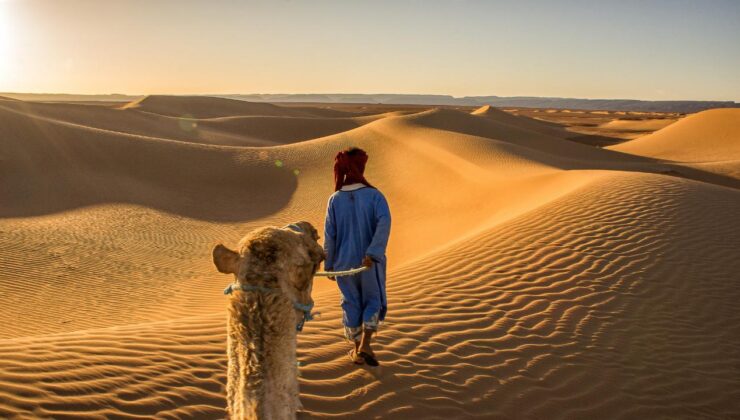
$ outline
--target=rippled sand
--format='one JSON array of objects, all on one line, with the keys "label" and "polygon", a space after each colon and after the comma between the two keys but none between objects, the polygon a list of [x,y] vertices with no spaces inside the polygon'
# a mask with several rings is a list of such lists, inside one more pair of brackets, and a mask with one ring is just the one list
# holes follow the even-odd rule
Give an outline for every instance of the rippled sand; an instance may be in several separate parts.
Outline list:
[{"label": "rippled sand", "polygon": [[308,220],[320,227],[332,184],[333,153],[352,144],[366,149],[370,156],[367,177],[387,195],[395,218],[389,253],[389,316],[377,339],[381,368],[358,367],[349,363],[342,335],[338,292],[332,282],[317,278],[314,297],[323,317],[308,324],[300,337],[302,418],[740,418],[740,134],[738,110],[713,110],[691,115],[671,125],[608,150],[568,141],[573,134],[558,125],[485,107],[472,113],[449,109],[417,109],[375,114],[314,107],[284,107],[211,98],[150,97],[124,107],[0,101],[0,418],[224,418],[225,302],[220,290],[230,280],[213,269],[209,250],[218,240],[233,246],[244,233],[258,226]]}]

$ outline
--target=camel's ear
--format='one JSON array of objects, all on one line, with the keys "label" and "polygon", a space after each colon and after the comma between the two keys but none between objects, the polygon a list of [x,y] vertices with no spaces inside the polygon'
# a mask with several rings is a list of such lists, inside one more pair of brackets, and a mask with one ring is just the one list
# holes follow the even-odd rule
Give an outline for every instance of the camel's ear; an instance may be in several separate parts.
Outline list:
[{"label": "camel's ear", "polygon": [[214,264],[219,272],[229,274],[236,274],[238,266],[239,256],[237,253],[229,249],[222,244],[219,244],[214,247],[212,252]]},{"label": "camel's ear", "polygon": [[319,264],[326,259],[325,252],[323,248],[314,242],[310,248],[309,246],[309,255],[314,264]]},{"label": "camel's ear", "polygon": [[301,221],[296,223],[303,231],[306,234],[312,239],[315,241],[318,241],[319,237],[318,231],[313,227],[313,225],[306,221]]},{"label": "camel's ear", "polygon": [[325,254],[323,249],[317,242],[319,238],[318,232],[309,222],[303,221],[295,223],[304,231],[304,242],[310,261],[317,264],[325,259]]}]

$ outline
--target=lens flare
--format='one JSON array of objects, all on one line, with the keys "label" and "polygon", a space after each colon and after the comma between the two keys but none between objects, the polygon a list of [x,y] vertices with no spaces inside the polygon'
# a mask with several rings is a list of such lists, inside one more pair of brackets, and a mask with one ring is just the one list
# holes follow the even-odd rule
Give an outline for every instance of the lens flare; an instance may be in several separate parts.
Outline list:
[{"label": "lens flare", "polygon": [[178,125],[183,131],[188,132],[195,130],[197,127],[197,123],[192,115],[188,114],[185,114],[178,119]]}]

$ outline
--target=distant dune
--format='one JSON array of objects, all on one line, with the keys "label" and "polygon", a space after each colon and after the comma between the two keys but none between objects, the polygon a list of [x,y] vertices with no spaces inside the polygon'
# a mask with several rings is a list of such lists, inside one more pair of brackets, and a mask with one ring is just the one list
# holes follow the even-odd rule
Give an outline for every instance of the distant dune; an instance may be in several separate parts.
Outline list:
[{"label": "distant dune", "polygon": [[600,128],[612,131],[642,133],[650,133],[665,127],[673,123],[675,121],[671,119],[644,119],[642,120],[614,120],[600,125]]},{"label": "distant dune", "polygon": [[464,106],[481,106],[539,108],[589,110],[664,112],[692,113],[714,108],[738,107],[740,104],[732,101],[689,101],[685,100],[667,101],[653,101],[626,99],[591,99],[544,97],[517,97],[477,96],[455,97],[447,95],[414,95],[392,94],[325,94],[321,95],[261,94],[242,95],[236,94],[223,96],[251,101],[274,102],[362,103],[401,104]]},{"label": "distant dune", "polygon": [[528,117],[538,120],[550,122],[572,133],[568,139],[586,144],[603,147],[613,145],[648,134],[665,127],[684,117],[684,114],[672,112],[667,113],[655,112],[625,111],[591,111],[564,109],[505,108],[506,111],[515,115]]},{"label": "distant dune", "polygon": [[342,115],[334,111],[324,111],[313,108],[305,109],[280,107],[272,104],[251,102],[229,99],[200,96],[177,96],[151,95],[125,105],[123,109],[135,108],[142,111],[163,115],[180,117],[187,116],[198,118],[206,118],[236,116],[325,116],[333,116]]},{"label": "distant dune", "polygon": [[[71,124],[118,133],[205,144],[240,146],[272,146],[326,136],[361,126],[385,115],[358,115],[327,109],[310,109],[281,107],[269,104],[252,104],[242,101],[235,101],[216,98],[201,98],[193,103],[183,103],[183,99],[163,99],[175,103],[173,110],[161,109],[163,105],[159,99],[153,97],[152,101],[135,102],[124,106],[94,106],[76,103],[43,103],[16,101],[7,104],[7,110],[13,110],[22,115],[49,123]],[[262,114],[277,114],[268,117]],[[216,117],[201,117],[209,114]],[[192,112],[202,116],[196,118]],[[232,116],[236,112],[243,112],[236,116]]]},{"label": "distant dune", "polygon": [[105,94],[94,95],[90,94],[74,94],[44,93],[0,93],[0,96],[3,96],[19,100],[30,101],[65,102],[94,102],[98,101],[111,102],[129,102],[140,99],[144,96],[140,95]]},{"label": "distant dune", "polygon": [[575,134],[561,125],[485,107],[472,111],[426,107],[388,112],[351,112],[317,106],[283,106],[218,98],[150,96],[122,107],[0,100],[0,418],[224,418],[225,304],[221,290],[230,279],[214,271],[209,248],[220,240],[231,246],[251,228],[305,220],[322,227],[327,197],[333,192],[333,154],[349,145],[363,147],[370,155],[367,177],[387,196],[395,219],[389,249],[389,315],[378,336],[379,370],[351,365],[342,336],[340,298],[334,283],[317,278],[313,297],[323,317],[307,324],[299,339],[301,400],[308,418],[739,418],[740,360],[740,222],[740,178],[731,165],[740,159],[737,110],[713,110],[689,116],[663,128],[650,115],[623,123],[607,113],[600,117],[650,134],[606,150],[568,140]]},{"label": "distant dune", "polygon": [[735,160],[740,160],[740,108],[730,108],[705,111],[694,115],[689,116],[674,124],[652,134],[612,147],[614,150],[618,150],[633,154],[669,160],[685,162],[697,162]]},{"label": "distant dune", "polygon": [[740,106],[737,102],[729,101],[689,101],[685,100],[663,101],[655,101],[624,99],[587,99],[573,98],[519,97],[476,96],[461,98],[461,101],[473,101],[479,104],[487,104],[499,107],[519,107],[565,109],[621,111],[664,112],[692,113],[715,108],[730,108]]},{"label": "distant dune", "polygon": [[681,162],[686,166],[734,178],[740,180],[740,108],[730,108],[705,111],[685,118],[678,122],[654,133],[612,147],[612,149],[628,153],[670,161]]}]

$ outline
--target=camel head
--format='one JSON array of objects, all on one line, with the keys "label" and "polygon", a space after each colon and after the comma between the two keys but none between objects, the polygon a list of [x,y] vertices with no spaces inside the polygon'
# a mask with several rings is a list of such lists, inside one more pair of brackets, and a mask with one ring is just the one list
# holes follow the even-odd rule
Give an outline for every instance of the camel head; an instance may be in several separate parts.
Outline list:
[{"label": "camel head", "polygon": [[[314,276],[324,258],[324,251],[318,243],[319,236],[317,231],[309,222],[301,221],[289,225],[283,228],[267,227],[252,231],[241,240],[235,252],[222,244],[215,245],[212,252],[213,262],[219,272],[234,275],[236,284],[258,286],[273,289],[279,289],[294,302],[304,305],[313,304],[311,294]],[[296,309],[296,316],[303,320],[303,313]]]}]

